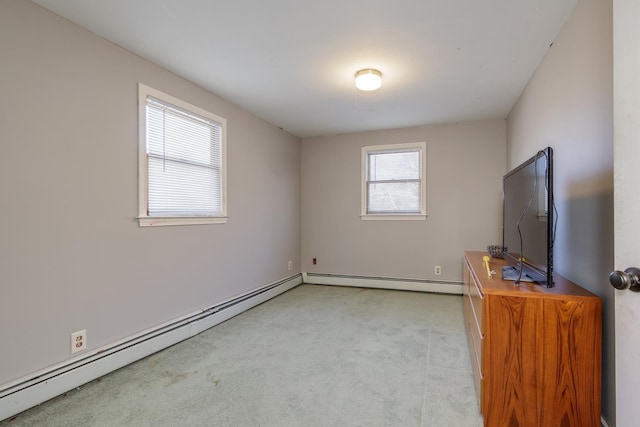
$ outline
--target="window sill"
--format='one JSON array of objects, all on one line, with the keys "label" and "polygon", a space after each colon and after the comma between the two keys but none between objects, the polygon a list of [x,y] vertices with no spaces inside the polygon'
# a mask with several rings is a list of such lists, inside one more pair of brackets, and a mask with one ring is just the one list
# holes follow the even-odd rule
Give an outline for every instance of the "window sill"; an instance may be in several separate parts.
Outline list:
[{"label": "window sill", "polygon": [[427,220],[427,214],[361,214],[361,220],[421,220]]},{"label": "window sill", "polygon": [[169,226],[198,225],[211,224],[223,224],[227,222],[228,217],[223,217],[138,217],[138,222],[140,227]]}]

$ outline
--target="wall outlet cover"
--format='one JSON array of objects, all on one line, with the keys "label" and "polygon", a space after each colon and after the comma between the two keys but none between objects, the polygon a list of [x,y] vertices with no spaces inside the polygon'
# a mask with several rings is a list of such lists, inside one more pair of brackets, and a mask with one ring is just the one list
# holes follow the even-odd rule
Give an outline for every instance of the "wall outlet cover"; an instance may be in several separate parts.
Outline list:
[{"label": "wall outlet cover", "polygon": [[71,334],[71,353],[75,353],[87,349],[87,339],[86,330],[81,330]]}]

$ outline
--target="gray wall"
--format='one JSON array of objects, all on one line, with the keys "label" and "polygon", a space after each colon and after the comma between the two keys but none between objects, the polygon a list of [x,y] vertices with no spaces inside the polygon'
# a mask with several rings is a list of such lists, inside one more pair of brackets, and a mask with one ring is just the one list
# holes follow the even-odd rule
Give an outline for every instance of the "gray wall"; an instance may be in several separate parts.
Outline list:
[{"label": "gray wall", "polygon": [[[1,340],[0,385],[35,371],[70,358],[70,332],[86,328],[90,350],[300,271],[300,140],[247,113],[175,75],[116,46],[25,0],[3,0],[0,4],[0,144],[0,275],[0,334]],[[137,214],[137,86],[139,81],[228,119],[228,225],[139,228],[134,218]],[[294,271],[287,271],[287,260],[293,260]]]},{"label": "gray wall", "polygon": [[[302,270],[312,272],[405,278],[438,279],[460,281],[462,277],[462,254],[465,249],[485,250],[487,244],[501,242],[501,178],[506,169],[506,124],[503,119],[459,124],[445,125],[302,139]],[[360,219],[361,189],[361,146],[416,142],[427,141],[427,208],[428,218],[424,221],[364,221]],[[434,265],[442,265],[442,276],[434,276]],[[317,265],[311,264],[314,257],[319,261]]]},{"label": "gray wall", "polygon": [[555,249],[555,271],[602,297],[604,306],[603,397],[603,416],[611,426],[615,426],[614,343],[614,320],[613,289],[608,283],[608,274],[613,268],[613,124],[612,35],[612,2],[605,0],[581,0],[551,48],[508,118],[507,124],[508,164],[513,167],[532,155],[539,149],[550,144],[554,149],[555,183],[554,187],[559,217]]}]

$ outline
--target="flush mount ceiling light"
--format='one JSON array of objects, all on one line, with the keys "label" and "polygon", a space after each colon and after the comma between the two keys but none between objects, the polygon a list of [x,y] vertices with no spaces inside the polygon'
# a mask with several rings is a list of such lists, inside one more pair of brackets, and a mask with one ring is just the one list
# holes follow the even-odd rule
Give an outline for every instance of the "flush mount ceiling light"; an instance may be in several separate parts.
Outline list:
[{"label": "flush mount ceiling light", "polygon": [[355,72],[355,84],[357,88],[362,91],[374,91],[380,88],[382,83],[382,75],[380,71],[375,69],[363,69]]}]

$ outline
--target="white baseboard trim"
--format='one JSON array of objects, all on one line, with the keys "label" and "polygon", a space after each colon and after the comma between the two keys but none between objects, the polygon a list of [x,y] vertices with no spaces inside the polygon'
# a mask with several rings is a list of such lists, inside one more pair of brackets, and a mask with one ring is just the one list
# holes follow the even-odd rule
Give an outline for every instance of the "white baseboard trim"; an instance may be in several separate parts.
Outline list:
[{"label": "white baseboard trim", "polygon": [[192,313],[98,349],[7,384],[0,386],[0,421],[12,416],[129,364],[193,336],[297,286],[303,283],[301,273],[246,293],[211,307]]},{"label": "white baseboard trim", "polygon": [[369,288],[399,290],[461,295],[463,288],[462,283],[451,281],[438,281],[415,279],[359,276],[312,273],[304,273],[302,275],[305,284],[329,285]]}]

